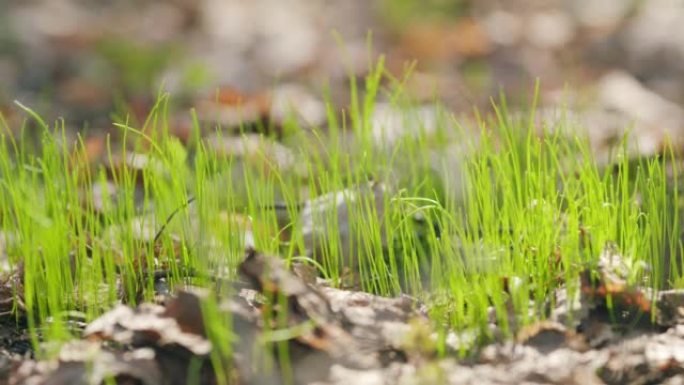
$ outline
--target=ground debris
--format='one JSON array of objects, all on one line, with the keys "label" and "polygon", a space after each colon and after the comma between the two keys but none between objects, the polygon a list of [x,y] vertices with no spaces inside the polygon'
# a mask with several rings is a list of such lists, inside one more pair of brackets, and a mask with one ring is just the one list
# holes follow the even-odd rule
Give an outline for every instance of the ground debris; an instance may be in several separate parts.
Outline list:
[{"label": "ground debris", "polygon": [[609,318],[613,322],[624,324],[640,323],[644,326],[651,325],[650,320],[653,296],[650,289],[634,283],[629,283],[628,276],[630,269],[624,257],[614,252],[608,246],[600,256],[596,275],[589,269],[584,270],[580,275],[581,285],[581,293],[586,304],[591,309],[590,317],[598,317],[600,313],[605,314],[605,318]]},{"label": "ground debris", "polygon": [[85,329],[85,336],[90,339],[110,341],[125,345],[139,346],[178,347],[185,349],[194,355],[203,355],[208,354],[211,348],[210,343],[197,334],[183,332],[179,323],[173,318],[164,316],[165,308],[156,305],[144,304],[135,309],[121,305],[93,322]]},{"label": "ground debris", "polygon": [[[85,330],[80,351],[69,344],[62,348],[59,359],[48,361],[27,361],[11,373],[13,383],[51,383],[57,378],[65,378],[64,383],[102,382],[101,378],[113,378],[116,383],[156,383],[181,384],[191,375],[200,379],[200,384],[215,384],[214,365],[221,364],[231,383],[260,384],[280,383],[282,378],[291,377],[295,385],[329,380],[333,365],[360,372],[386,368],[397,362],[405,362],[407,356],[416,356],[418,350],[405,343],[403,337],[411,332],[417,319],[422,319],[423,328],[428,328],[425,315],[417,310],[418,302],[408,297],[384,298],[368,294],[318,287],[308,283],[289,270],[282,260],[250,250],[238,270],[251,287],[217,302],[219,314],[224,314],[226,323],[218,325],[208,324],[205,303],[210,303],[212,294],[200,289],[185,289],[179,292],[163,306],[145,303],[134,307],[120,305],[89,324]],[[232,352],[231,358],[217,361],[209,359],[216,350],[215,327],[228,327],[228,343]],[[288,345],[289,363],[284,366],[278,357],[279,347],[284,342]],[[99,365],[108,370],[85,371]],[[138,374],[139,365],[151,368]]]},{"label": "ground debris", "polygon": [[680,324],[684,324],[684,290],[673,290],[662,291],[658,293],[656,320],[657,323],[662,326],[672,326]]},{"label": "ground debris", "polygon": [[209,117],[221,126],[234,131],[247,127],[252,132],[271,134],[282,136],[283,126],[288,120],[293,119],[299,124],[305,127],[319,126],[324,124],[326,119],[326,108],[324,103],[303,86],[294,84],[286,84],[269,90],[253,93],[249,93],[230,87],[223,87],[214,95],[199,101],[198,106],[201,116]]},{"label": "ground debris", "polygon": [[[619,324],[608,322],[606,299],[610,294],[618,299],[623,291],[608,288],[628,288],[630,293],[639,289],[621,278],[618,261],[599,263],[598,278],[576,284],[577,297],[568,314],[548,320],[520,327],[515,339],[487,345],[465,357],[457,358],[456,349],[449,345],[445,357],[438,354],[437,332],[428,320],[424,304],[408,296],[388,298],[365,293],[331,288],[303,278],[291,271],[283,260],[249,249],[239,268],[241,279],[232,286],[241,289],[218,296],[207,290],[184,288],[163,305],[141,304],[134,308],[120,305],[89,324],[84,333],[85,340],[66,343],[56,358],[42,361],[9,361],[9,384],[57,384],[98,383],[137,384],[183,384],[193,377],[198,384],[214,384],[223,380],[231,384],[355,384],[507,384],[530,383],[567,384],[612,384],[677,383],[684,374],[684,325],[679,325],[681,294],[676,291],[663,292],[656,299],[656,326],[671,326],[665,333],[654,327],[619,333]],[[630,306],[641,311],[639,301],[622,302],[621,313]],[[281,360],[283,349],[287,349],[287,362]],[[229,354],[220,353],[222,346],[228,348]],[[617,318],[624,322],[636,318]],[[228,333],[217,333],[223,327]],[[207,313],[213,302],[214,310]]]},{"label": "ground debris", "polygon": [[560,348],[570,346],[578,347],[583,344],[575,333],[559,323],[548,321],[544,321],[522,328],[517,335],[517,341],[521,344],[534,347],[541,352],[547,353]]},{"label": "ground debris", "polygon": [[606,384],[633,384],[662,383],[674,376],[684,374],[684,330],[680,325],[664,333],[652,335],[643,335],[624,340],[609,349],[609,358],[599,371],[599,375]]},{"label": "ground debris", "polygon": [[[299,330],[290,340],[291,351],[290,356],[292,369],[297,383],[304,383],[327,378],[329,368],[336,363],[361,370],[379,366],[377,356],[374,351],[362,350],[361,340],[352,336],[343,326],[346,320],[341,313],[334,313],[325,295],[315,288],[309,285],[286,268],[280,259],[266,256],[250,249],[245,260],[240,266],[240,272],[267,300],[259,310],[272,315],[270,325],[266,325],[274,334],[279,330]],[[271,339],[275,340],[275,334]]]},{"label": "ground debris", "polygon": [[16,368],[8,384],[48,384],[52,385],[91,384],[110,383],[107,381],[118,384],[132,384],[153,385],[162,383],[162,376],[160,369],[155,360],[155,352],[151,349],[146,348],[127,351],[115,350],[107,348],[98,343],[90,341],[73,341],[63,346],[58,358],[54,360],[38,362],[30,360],[24,361]]}]

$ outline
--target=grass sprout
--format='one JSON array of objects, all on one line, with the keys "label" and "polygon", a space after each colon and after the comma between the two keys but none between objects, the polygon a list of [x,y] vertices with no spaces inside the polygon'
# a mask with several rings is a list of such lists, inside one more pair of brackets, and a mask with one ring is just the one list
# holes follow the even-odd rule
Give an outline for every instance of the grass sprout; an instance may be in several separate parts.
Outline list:
[{"label": "grass sprout", "polygon": [[[472,128],[437,106],[433,128],[409,115],[400,117],[411,131],[388,144],[378,138],[373,118],[378,99],[387,100],[399,111],[410,111],[416,104],[405,96],[400,81],[387,76],[381,57],[365,79],[364,88],[352,79],[350,108],[338,116],[331,103],[327,104],[328,123],[326,129],[299,127],[296,119],[289,120],[284,141],[294,153],[296,166],[287,168],[275,164],[264,149],[249,157],[223,156],[202,137],[199,117],[193,112],[193,138],[187,146],[169,134],[169,95],[161,94],[150,115],[140,128],[119,120],[117,144],[109,140],[105,162],[90,164],[84,138],[70,139],[63,120],[50,125],[31,109],[18,103],[29,117],[21,127],[10,127],[0,118],[0,227],[8,242],[7,252],[10,264],[23,272],[23,286],[13,294],[24,309],[35,340],[64,341],[73,337],[67,321],[71,311],[80,311],[90,321],[120,301],[132,304],[153,300],[159,271],[173,286],[213,286],[216,277],[233,279],[246,246],[280,256],[288,262],[310,264],[333,286],[356,285],[362,290],[387,296],[408,293],[426,301],[435,324],[446,330],[477,330],[476,344],[494,337],[487,325],[495,318],[507,336],[523,325],[546,317],[548,305],[562,282],[573,292],[580,272],[589,267],[595,268],[606,249],[622,255],[630,267],[630,281],[657,289],[682,286],[678,172],[673,149],[656,158],[634,159],[628,156],[626,138],[605,165],[596,162],[588,141],[563,121],[552,126],[535,124],[536,95],[529,116],[519,118],[507,110],[505,99],[495,104],[491,116],[478,116]],[[306,220],[302,204],[328,195],[339,197],[340,203],[318,214],[317,229],[326,235],[311,241],[302,225]],[[218,362],[231,354],[229,333],[215,325],[225,323],[215,304],[206,306],[211,338],[224,341],[213,360]],[[283,361],[289,356],[280,334],[297,334],[298,328],[284,328],[267,333]],[[36,123],[41,134],[39,147],[33,147],[27,133]],[[387,187],[379,194],[357,193],[373,183]],[[216,126],[219,139],[228,132]],[[436,348],[444,352],[444,340]],[[263,142],[276,140],[264,135]]]}]

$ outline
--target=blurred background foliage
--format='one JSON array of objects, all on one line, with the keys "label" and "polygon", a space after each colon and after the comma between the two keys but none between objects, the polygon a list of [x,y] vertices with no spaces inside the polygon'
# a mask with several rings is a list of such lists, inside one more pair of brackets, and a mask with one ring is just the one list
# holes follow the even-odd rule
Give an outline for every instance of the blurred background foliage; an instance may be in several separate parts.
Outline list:
[{"label": "blurred background foliage", "polygon": [[[120,117],[128,114],[140,121],[151,108],[160,88],[171,92],[181,108],[203,105],[220,95],[221,103],[250,103],[255,115],[268,115],[272,106],[309,105],[303,101],[319,98],[325,88],[335,108],[346,108],[349,102],[349,74],[361,79],[368,74],[370,64],[383,53],[387,74],[400,80],[412,62],[412,76],[404,82],[404,95],[417,103],[431,103],[437,98],[454,113],[469,113],[475,107],[485,112],[491,109],[490,101],[504,91],[513,109],[526,106],[535,80],[541,80],[541,109],[544,114],[562,108],[585,126],[591,126],[596,143],[607,142],[631,123],[652,149],[667,135],[683,131],[684,79],[684,46],[680,37],[684,32],[684,9],[678,0],[558,0],[546,1],[524,0],[360,0],[332,1],[292,0],[153,0],[116,2],[72,0],[6,0],[0,16],[0,111],[7,120],[20,119],[13,99],[34,107],[49,119],[66,116],[68,129],[109,129],[109,118],[114,109]],[[309,108],[308,116],[316,116],[315,108]],[[187,116],[177,123],[187,127]],[[287,93],[273,91],[285,85]]]}]

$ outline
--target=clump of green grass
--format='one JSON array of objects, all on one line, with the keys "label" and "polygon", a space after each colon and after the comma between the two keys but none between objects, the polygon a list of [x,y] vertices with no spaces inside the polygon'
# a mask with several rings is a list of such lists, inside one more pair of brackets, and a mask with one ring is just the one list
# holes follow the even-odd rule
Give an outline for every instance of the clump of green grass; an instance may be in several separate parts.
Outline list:
[{"label": "clump of green grass", "polygon": [[[441,113],[434,131],[418,129],[387,148],[373,141],[371,119],[378,97],[408,110],[412,103],[403,93],[402,81],[387,77],[381,60],[366,78],[363,95],[353,80],[351,106],[340,118],[329,105],[328,127],[305,129],[288,120],[284,142],[292,146],[301,169],[282,169],[271,163],[267,154],[248,159],[219,156],[200,136],[202,126],[193,112],[195,137],[186,147],[168,133],[168,95],[160,96],[147,121],[137,128],[124,121],[114,122],[121,135],[118,141],[109,141],[105,162],[90,166],[83,140],[68,141],[62,120],[50,126],[28,107],[24,128],[4,127],[0,143],[0,226],[12,241],[7,252],[12,265],[23,270],[24,283],[15,294],[24,307],[37,347],[40,338],[54,342],[72,338],[68,321],[75,310],[91,320],[120,300],[131,304],[154,299],[157,273],[167,276],[170,285],[212,286],[217,278],[234,278],[245,249],[244,229],[250,226],[256,249],[281,256],[287,261],[311,263],[334,285],[342,285],[348,271],[362,290],[385,295],[407,292],[427,300],[436,324],[450,330],[478,329],[485,340],[493,337],[487,327],[492,309],[504,334],[512,334],[517,327],[547,316],[548,304],[561,284],[575,292],[579,272],[596,265],[600,254],[607,246],[618,250],[632,267],[632,282],[662,288],[682,283],[677,171],[672,151],[657,159],[629,160],[623,145],[607,166],[598,167],[586,141],[573,135],[573,127],[534,127],[534,105],[530,116],[514,119],[502,102],[491,117],[477,119],[477,129],[464,129],[452,115]],[[321,223],[327,235],[317,255],[308,255],[298,206],[305,199],[366,184],[370,179],[389,185],[388,193],[359,195],[355,203],[348,202],[349,234],[342,238],[337,209],[328,211]],[[434,150],[445,150],[449,141],[465,143],[461,164],[460,170],[444,169],[430,157]],[[109,179],[117,188],[117,198],[104,197],[99,207],[93,197],[95,186],[105,188]],[[42,134],[39,148],[32,148],[25,134],[29,125],[38,125]],[[148,162],[140,170],[115,160],[144,154]],[[283,203],[289,221],[285,225],[272,207],[275,202]],[[141,229],[158,229],[169,223],[156,237],[140,237]],[[381,88],[382,80],[389,80],[391,87]],[[351,258],[341,254],[353,249]]]}]

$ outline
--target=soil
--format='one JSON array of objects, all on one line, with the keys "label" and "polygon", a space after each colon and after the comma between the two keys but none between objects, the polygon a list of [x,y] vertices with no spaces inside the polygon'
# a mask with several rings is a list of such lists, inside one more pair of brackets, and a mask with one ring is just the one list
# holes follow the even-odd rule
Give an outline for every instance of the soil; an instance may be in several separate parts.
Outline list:
[{"label": "soil", "polygon": [[[92,381],[99,383],[110,377],[123,384],[184,384],[192,377],[201,384],[227,383],[248,384],[377,384],[433,383],[438,384],[625,384],[680,383],[684,378],[684,326],[680,323],[684,313],[684,291],[663,291],[650,302],[646,289],[620,286],[622,282],[605,268],[598,283],[584,283],[575,301],[580,305],[571,312],[576,322],[568,322],[567,302],[563,301],[564,287],[558,290],[558,301],[548,320],[521,327],[514,338],[506,337],[495,322],[487,326],[494,338],[479,348],[464,350],[465,345],[478,331],[448,332],[445,346],[439,347],[436,326],[428,320],[429,308],[409,296],[388,298],[357,291],[334,289],[319,279],[313,283],[287,269],[282,260],[250,250],[240,266],[240,279],[231,283],[233,295],[222,295],[190,287],[162,297],[158,304],[145,303],[134,307],[120,305],[83,327],[83,340],[70,342],[62,347],[57,358],[50,361],[33,361],[27,335],[18,324],[5,320],[2,326],[3,351],[0,357],[0,373],[8,384],[71,384]],[[228,314],[234,337],[224,341],[233,353],[225,357],[212,356],[211,335],[202,317],[202,301],[216,301],[221,314]],[[285,342],[289,353],[287,362],[279,360],[279,348]],[[609,311],[606,301],[606,288],[610,288],[613,304]],[[274,336],[274,329],[293,331],[279,337]],[[228,371],[215,371],[217,364]]]},{"label": "soil", "polygon": [[[111,131],[110,116],[117,102],[111,90],[119,90],[133,118],[142,120],[150,109],[160,82],[179,98],[180,109],[195,105],[207,121],[234,128],[242,121],[269,123],[273,136],[282,140],[282,122],[291,107],[306,127],[324,123],[325,109],[318,92],[328,78],[335,106],[342,110],[348,102],[348,74],[362,79],[368,71],[369,54],[365,44],[367,29],[374,29],[375,51],[386,53],[388,71],[399,76],[406,60],[419,60],[415,75],[405,87],[417,102],[431,104],[436,93],[448,109],[463,115],[474,106],[487,110],[503,85],[514,107],[527,104],[535,77],[542,80],[539,124],[553,126],[559,119],[558,106],[569,106],[564,117],[587,128],[598,160],[605,157],[627,126],[633,130],[632,156],[658,156],[673,137],[676,150],[684,150],[684,68],[681,41],[684,12],[675,0],[651,0],[648,7],[626,0],[594,1],[560,0],[541,5],[531,1],[467,1],[445,21],[419,18],[392,25],[380,1],[348,0],[337,2],[263,0],[257,1],[143,1],[127,5],[70,0],[9,1],[0,17],[0,114],[15,128],[25,117],[11,101],[16,99],[44,114],[47,122],[64,115],[71,133],[90,127],[87,143],[93,162],[104,154],[104,134]],[[509,336],[494,321],[480,330],[442,331],[428,319],[429,307],[410,297],[385,298],[358,291],[336,289],[302,269],[288,270],[278,258],[249,249],[240,268],[240,277],[223,285],[232,288],[228,294],[188,287],[171,294],[160,281],[158,301],[132,307],[122,304],[89,324],[73,321],[84,337],[64,345],[56,359],[37,362],[21,310],[7,300],[21,283],[21,266],[5,269],[6,255],[0,246],[3,270],[0,291],[0,384],[70,384],[85,383],[158,384],[200,383],[269,384],[684,384],[684,292],[675,290],[653,294],[643,287],[631,287],[605,269],[598,281],[584,280],[576,297],[570,298],[561,284],[545,321],[522,327]],[[210,140],[228,156],[244,156],[262,148],[281,167],[295,167],[291,149],[279,142],[265,142],[255,133],[249,145],[226,138]],[[202,319],[201,301],[216,301],[220,314],[229,314],[234,337],[222,341],[234,355],[212,356],[218,343]],[[391,137],[405,135],[413,129],[397,122],[375,137],[391,147]],[[172,133],[184,141],[189,137],[187,113],[172,117]],[[374,121],[394,122],[398,112],[381,103]],[[338,48],[329,30],[339,30],[347,52]],[[283,315],[281,324],[269,324],[265,312]],[[288,365],[280,360],[281,345],[289,351]],[[420,109],[420,120],[429,120],[432,110]],[[136,56],[138,66],[120,60]],[[445,345],[439,345],[439,333],[447,333]],[[137,159],[119,159],[132,167]],[[607,294],[617,306],[609,309]],[[278,336],[273,328],[289,331]],[[271,87],[276,78],[283,86]],[[285,298],[276,304],[268,298]]]}]

